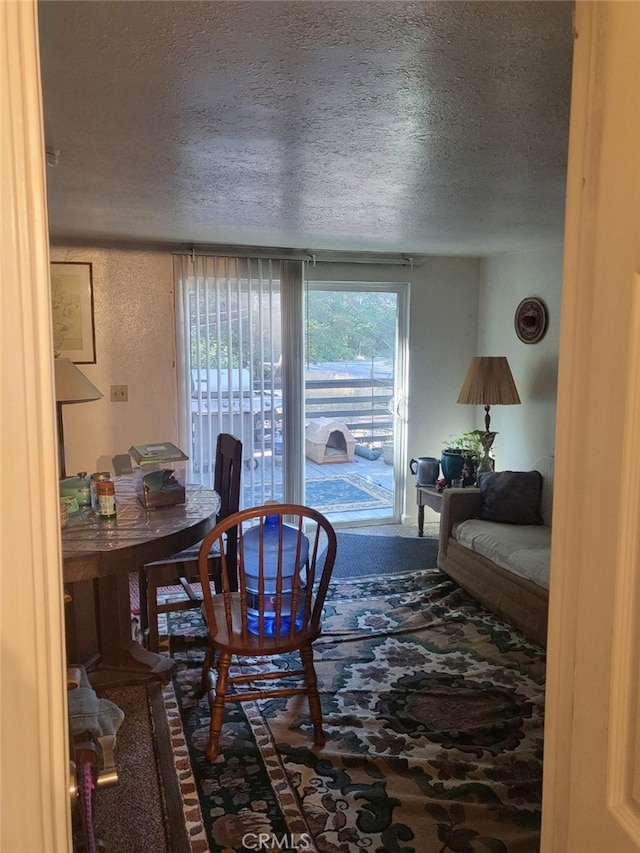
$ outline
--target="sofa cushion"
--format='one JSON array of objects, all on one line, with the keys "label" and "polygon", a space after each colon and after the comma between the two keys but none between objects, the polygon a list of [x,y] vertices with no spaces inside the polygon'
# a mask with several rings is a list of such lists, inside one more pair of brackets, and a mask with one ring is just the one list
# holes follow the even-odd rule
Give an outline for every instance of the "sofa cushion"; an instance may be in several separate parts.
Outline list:
[{"label": "sofa cushion", "polygon": [[478,515],[480,519],[504,524],[527,525],[543,525],[540,509],[542,486],[542,475],[537,471],[502,471],[482,473],[478,477],[478,482],[481,492],[482,503]]},{"label": "sofa cushion", "polygon": [[524,525],[502,524],[474,519],[469,519],[455,524],[452,532],[454,537],[460,545],[491,560],[500,566],[547,589],[549,588],[551,528],[543,525]]}]

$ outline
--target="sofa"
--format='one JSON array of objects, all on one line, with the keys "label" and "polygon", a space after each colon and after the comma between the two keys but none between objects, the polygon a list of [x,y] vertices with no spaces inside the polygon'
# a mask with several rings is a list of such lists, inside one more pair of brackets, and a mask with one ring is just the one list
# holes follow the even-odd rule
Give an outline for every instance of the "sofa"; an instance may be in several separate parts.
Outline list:
[{"label": "sofa", "polygon": [[439,535],[438,567],[470,594],[494,613],[517,628],[530,640],[546,647],[553,491],[553,456],[539,458],[528,472],[499,472],[487,475],[478,488],[448,488],[443,495]]}]

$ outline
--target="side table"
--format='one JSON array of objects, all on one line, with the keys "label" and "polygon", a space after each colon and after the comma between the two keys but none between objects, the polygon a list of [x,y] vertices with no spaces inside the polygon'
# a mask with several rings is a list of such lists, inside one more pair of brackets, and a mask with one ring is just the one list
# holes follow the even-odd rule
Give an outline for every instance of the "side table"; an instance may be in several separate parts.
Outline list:
[{"label": "side table", "polygon": [[443,497],[442,492],[437,491],[435,486],[418,486],[416,488],[416,500],[418,508],[418,536],[423,538],[424,522],[424,507],[428,506],[435,511],[439,513],[441,509]]}]

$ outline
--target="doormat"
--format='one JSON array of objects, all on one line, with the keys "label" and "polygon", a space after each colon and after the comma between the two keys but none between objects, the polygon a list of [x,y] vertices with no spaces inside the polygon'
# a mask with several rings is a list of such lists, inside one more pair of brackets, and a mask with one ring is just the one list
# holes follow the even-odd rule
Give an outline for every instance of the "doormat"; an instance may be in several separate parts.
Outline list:
[{"label": "doormat", "polygon": [[[311,479],[306,481],[306,489],[305,504],[323,513],[345,510],[366,509],[392,507],[392,492],[357,474]],[[253,488],[249,485],[243,488],[243,506],[248,507],[260,504],[267,500],[282,500],[282,483],[275,485],[275,495],[271,484],[264,484],[264,493],[262,487]]]},{"label": "doormat", "polygon": [[337,532],[337,553],[332,578],[348,578],[379,577],[383,575],[433,568],[436,564],[439,544],[437,539],[416,537],[412,538],[396,536],[370,536],[354,533],[348,533],[341,530]]}]

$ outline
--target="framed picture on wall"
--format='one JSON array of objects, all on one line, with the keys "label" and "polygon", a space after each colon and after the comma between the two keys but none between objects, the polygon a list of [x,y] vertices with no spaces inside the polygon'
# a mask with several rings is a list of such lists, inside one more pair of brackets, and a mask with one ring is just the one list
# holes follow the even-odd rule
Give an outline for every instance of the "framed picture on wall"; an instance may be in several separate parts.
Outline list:
[{"label": "framed picture on wall", "polygon": [[96,363],[92,271],[92,263],[70,262],[52,262],[51,267],[51,287],[54,347],[56,356],[68,358],[75,363]]}]

